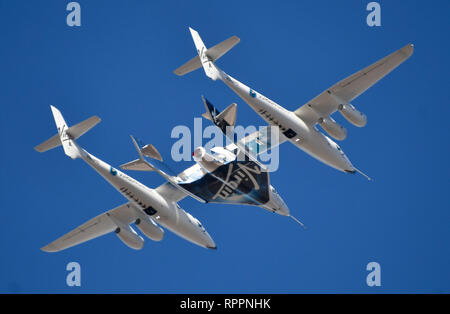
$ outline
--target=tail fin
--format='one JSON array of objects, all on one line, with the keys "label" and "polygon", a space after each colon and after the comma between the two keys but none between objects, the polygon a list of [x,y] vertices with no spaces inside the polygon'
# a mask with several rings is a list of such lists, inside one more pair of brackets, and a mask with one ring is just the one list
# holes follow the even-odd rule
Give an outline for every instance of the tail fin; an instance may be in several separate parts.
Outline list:
[{"label": "tail fin", "polygon": [[[179,185],[180,178],[172,172],[173,172],[167,165],[163,163],[160,153],[158,151],[153,145],[149,144],[142,147],[139,140],[137,140],[132,136],[130,136],[135,147],[139,155],[139,159],[129,162],[120,166],[120,168],[125,170],[148,171],[154,171],[162,176],[176,188],[200,202],[205,203],[206,201],[185,189]],[[148,157],[153,159],[151,162],[147,161],[144,157]]]},{"label": "tail fin", "polygon": [[233,36],[226,40],[218,44],[211,48],[207,49],[200,36],[197,31],[196,31],[191,28],[189,28],[195,45],[197,50],[198,55],[180,67],[173,72],[179,76],[184,75],[193,71],[203,66],[205,72],[207,76],[214,80],[220,77],[220,72],[213,63],[220,58],[238,43],[241,41],[237,36]]},{"label": "tail fin", "polygon": [[203,102],[207,111],[207,112],[202,115],[205,118],[213,122],[217,127],[221,129],[224,134],[227,134],[227,131],[231,131],[233,129],[227,130],[227,127],[234,127],[236,122],[237,104],[233,103],[221,112],[210,103],[206,98],[202,97]]},{"label": "tail fin", "polygon": [[65,153],[67,155],[73,159],[79,157],[79,149],[75,142],[76,138],[77,139],[92,128],[102,120],[98,116],[94,116],[75,125],[71,127],[68,126],[63,117],[61,112],[56,108],[50,105],[58,132],[58,133],[49,139],[35,147],[35,150],[39,152],[44,152],[54,148],[62,145]]},{"label": "tail fin", "polygon": [[146,171],[155,171],[155,167],[146,161],[144,157],[145,156],[161,161],[162,161],[162,157],[158,151],[154,146],[150,144],[146,145],[141,148],[136,139],[132,136],[130,136],[135,147],[139,155],[139,159],[129,162],[120,166],[120,168],[125,170]]}]

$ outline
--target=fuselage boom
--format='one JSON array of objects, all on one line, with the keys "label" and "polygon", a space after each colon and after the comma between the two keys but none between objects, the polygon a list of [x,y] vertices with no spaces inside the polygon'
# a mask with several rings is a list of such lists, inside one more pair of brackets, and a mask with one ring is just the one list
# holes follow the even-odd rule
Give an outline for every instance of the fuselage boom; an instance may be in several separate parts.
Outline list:
[{"label": "fuselage boom", "polygon": [[318,160],[338,170],[347,172],[354,173],[355,169],[338,144],[322,133],[318,131],[314,125],[308,125],[299,117],[293,112],[288,110],[261,94],[235,79],[216,67],[220,74],[219,79],[221,80],[251,107],[256,113],[266,121],[269,125],[278,127],[280,131],[280,136],[284,136],[293,144]]},{"label": "fuselage boom", "polygon": [[[82,148],[78,147],[81,153],[81,158],[88,164],[118,191],[138,210],[151,217],[154,221],[183,238],[198,245],[209,248],[215,248],[215,243],[200,222],[190,214],[186,212],[175,202],[168,201],[155,190],[146,186],[89,153]],[[78,145],[74,141],[73,145]]]}]

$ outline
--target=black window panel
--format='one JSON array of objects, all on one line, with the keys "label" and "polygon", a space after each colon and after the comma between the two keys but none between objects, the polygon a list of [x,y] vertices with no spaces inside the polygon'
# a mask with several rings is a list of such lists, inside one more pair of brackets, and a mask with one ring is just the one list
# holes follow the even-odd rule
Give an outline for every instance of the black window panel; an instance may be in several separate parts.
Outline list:
[{"label": "black window panel", "polygon": [[284,135],[289,139],[290,139],[296,136],[298,134],[291,129],[286,130],[288,131],[283,132]]},{"label": "black window panel", "polygon": [[157,213],[157,211],[153,208],[151,206],[145,209],[144,208],[144,212],[148,215],[151,216]]}]

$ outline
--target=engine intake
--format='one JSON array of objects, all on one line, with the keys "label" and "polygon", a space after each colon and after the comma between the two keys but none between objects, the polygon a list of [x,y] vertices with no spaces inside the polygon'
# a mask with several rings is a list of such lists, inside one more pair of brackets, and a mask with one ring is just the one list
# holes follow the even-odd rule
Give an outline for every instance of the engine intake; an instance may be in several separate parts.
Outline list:
[{"label": "engine intake", "polygon": [[358,127],[364,127],[367,123],[367,119],[366,115],[358,111],[353,105],[349,104],[340,104],[338,108],[342,116],[348,121],[354,125]]},{"label": "engine intake", "polygon": [[129,225],[127,226],[124,225],[116,228],[115,231],[116,234],[121,241],[129,247],[133,249],[138,250],[142,249],[142,248],[144,244],[144,239],[137,234],[135,230],[130,227]]},{"label": "engine intake", "polygon": [[157,225],[153,220],[147,217],[141,217],[143,218],[138,218],[135,223],[136,227],[146,236],[152,240],[157,241],[161,241],[163,238],[164,234],[164,230]]},{"label": "engine intake", "polygon": [[336,140],[344,140],[347,136],[347,130],[336,122],[335,120],[330,117],[328,118],[321,118],[317,121],[325,131]]}]

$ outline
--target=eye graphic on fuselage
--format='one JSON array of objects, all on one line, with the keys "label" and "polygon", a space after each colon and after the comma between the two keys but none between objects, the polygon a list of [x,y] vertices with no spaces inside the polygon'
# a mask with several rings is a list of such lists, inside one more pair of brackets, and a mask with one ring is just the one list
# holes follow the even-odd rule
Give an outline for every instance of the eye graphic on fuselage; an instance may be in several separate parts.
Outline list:
[{"label": "eye graphic on fuselage", "polygon": [[256,92],[251,89],[249,91],[249,95],[253,98],[257,97],[256,96]]},{"label": "eye graphic on fuselage", "polygon": [[117,170],[112,167],[110,167],[110,173],[114,176],[118,175],[117,174]]}]

